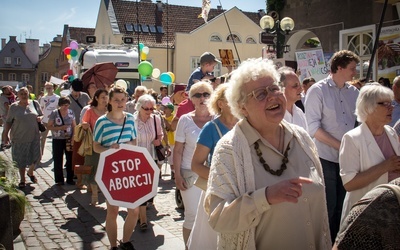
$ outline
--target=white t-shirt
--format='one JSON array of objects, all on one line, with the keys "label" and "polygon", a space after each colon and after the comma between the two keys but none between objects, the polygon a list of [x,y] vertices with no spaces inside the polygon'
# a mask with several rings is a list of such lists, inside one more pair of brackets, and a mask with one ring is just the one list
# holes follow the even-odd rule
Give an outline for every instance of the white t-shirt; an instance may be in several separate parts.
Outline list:
[{"label": "white t-shirt", "polygon": [[48,123],[49,117],[53,110],[57,109],[58,107],[59,96],[55,94],[49,96],[48,95],[44,96],[40,99],[40,106],[42,110],[43,114],[43,120],[41,120],[45,123]]},{"label": "white t-shirt", "polygon": [[191,163],[193,155],[199,134],[201,130],[194,122],[190,114],[186,114],[181,116],[178,122],[177,127],[175,134],[175,141],[178,142],[184,143],[183,154],[181,164],[181,168],[186,169],[191,169]]}]

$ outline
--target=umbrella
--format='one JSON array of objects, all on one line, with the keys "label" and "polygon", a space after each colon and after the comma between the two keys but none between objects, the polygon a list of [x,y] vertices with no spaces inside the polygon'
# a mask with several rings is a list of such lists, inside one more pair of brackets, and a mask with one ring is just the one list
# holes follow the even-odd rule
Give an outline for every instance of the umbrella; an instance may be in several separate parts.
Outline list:
[{"label": "umbrella", "polygon": [[96,84],[97,88],[104,88],[104,86],[108,86],[114,83],[118,70],[116,66],[111,62],[107,62],[105,63],[97,63],[93,66],[83,73],[81,79],[83,83],[85,89],[89,84],[89,83],[93,82]]}]

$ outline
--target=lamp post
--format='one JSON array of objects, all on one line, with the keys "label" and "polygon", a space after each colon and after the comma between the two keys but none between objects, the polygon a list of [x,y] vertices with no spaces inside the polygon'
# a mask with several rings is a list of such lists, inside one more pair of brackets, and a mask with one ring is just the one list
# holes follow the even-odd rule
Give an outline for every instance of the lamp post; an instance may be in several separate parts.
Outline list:
[{"label": "lamp post", "polygon": [[[294,28],[295,23],[292,18],[286,17],[279,21],[279,16],[277,12],[273,11],[270,15],[264,15],[260,20],[260,26],[264,31],[260,33],[261,42],[267,44],[267,50],[270,52],[276,51],[277,58],[282,58],[284,53],[290,52],[290,45],[285,45],[285,36],[289,34]],[[268,33],[269,34],[273,35],[273,40],[269,39],[262,39],[268,37]]]}]

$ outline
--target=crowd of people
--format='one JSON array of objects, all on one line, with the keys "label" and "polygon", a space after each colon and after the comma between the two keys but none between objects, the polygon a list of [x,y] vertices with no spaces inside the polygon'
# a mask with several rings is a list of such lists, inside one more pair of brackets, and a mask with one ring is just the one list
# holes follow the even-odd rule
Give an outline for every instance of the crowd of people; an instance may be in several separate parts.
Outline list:
[{"label": "crowd of people", "polygon": [[[394,79],[392,89],[383,84],[354,79],[359,57],[352,52],[343,49],[332,56],[329,76],[317,82],[311,77],[301,81],[295,70],[288,67],[276,68],[272,61],[260,59],[248,59],[222,79],[213,76],[214,65],[221,62],[208,51],[200,57],[200,66],[190,76],[188,84],[175,84],[169,97],[167,86],[162,86],[159,93],[138,85],[131,98],[123,87],[113,86],[106,89],[97,89],[96,84],[84,85],[79,78],[71,82],[71,95],[61,97],[55,94],[55,86],[48,82],[43,85],[47,94],[37,101],[25,87],[18,89],[16,96],[8,85],[2,89],[0,114],[4,125],[1,150],[11,146],[12,155],[20,174],[20,189],[26,186],[25,173],[33,183],[38,182],[33,171],[40,161],[47,135],[51,131],[54,160],[54,180],[57,185],[69,184],[92,193],[91,205],[98,205],[98,188],[94,179],[100,154],[110,148],[117,148],[124,143],[144,147],[161,167],[155,148],[163,145],[176,187],[180,191],[185,208],[182,234],[186,249],[332,249],[357,249],[357,240],[353,245],[348,235],[359,235],[363,227],[357,226],[364,213],[352,211],[362,198],[382,194],[375,191],[376,187],[396,180],[400,175],[400,76]],[[146,206],[154,201],[150,199],[134,209],[129,208],[123,229],[122,239],[118,244],[117,225],[118,207],[107,203],[106,231],[112,249],[135,249],[129,239],[139,220],[139,230],[147,231]],[[73,165],[92,165],[92,174],[78,176],[75,184]],[[87,131],[92,136],[89,141],[75,140],[77,131]],[[385,237],[374,237],[374,246],[391,243],[383,242]],[[81,149],[81,145],[91,144],[89,152]],[[44,124],[47,129],[40,132],[38,123]],[[67,176],[62,176],[65,165]],[[399,214],[389,214],[397,218]]]}]

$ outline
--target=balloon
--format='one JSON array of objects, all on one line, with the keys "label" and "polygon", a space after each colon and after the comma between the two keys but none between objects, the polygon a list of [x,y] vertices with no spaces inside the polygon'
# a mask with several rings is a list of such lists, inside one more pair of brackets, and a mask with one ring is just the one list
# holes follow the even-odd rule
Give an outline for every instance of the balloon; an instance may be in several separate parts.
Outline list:
[{"label": "balloon", "polygon": [[166,72],[171,76],[172,82],[175,82],[175,77],[174,73],[170,72]]},{"label": "balloon", "polygon": [[144,61],[147,59],[147,54],[146,54],[143,52],[141,52],[141,60]]},{"label": "balloon", "polygon": [[78,49],[78,43],[75,41],[71,41],[70,44],[70,48],[72,49],[76,49],[74,50]]},{"label": "balloon", "polygon": [[64,75],[62,78],[62,80],[67,81],[68,79],[68,75]]},{"label": "balloon", "polygon": [[68,76],[73,75],[73,70],[69,69],[67,72]]},{"label": "balloon", "polygon": [[164,97],[161,102],[162,105],[168,105],[166,104],[171,103],[171,101],[169,97]]},{"label": "balloon", "polygon": [[158,68],[154,68],[152,73],[152,77],[154,78],[158,78],[159,77],[161,73],[159,69]]},{"label": "balloon", "polygon": [[76,49],[72,49],[70,52],[71,57],[76,57],[78,55],[78,51]]},{"label": "balloon", "polygon": [[68,81],[71,82],[76,78],[72,75],[71,74],[68,78]]},{"label": "balloon", "polygon": [[71,55],[66,55],[67,59],[70,60],[71,59]]},{"label": "balloon", "polygon": [[146,76],[146,77],[151,75],[153,70],[153,66],[150,62],[146,61],[142,61],[138,66],[138,70],[140,75],[145,76]]},{"label": "balloon", "polygon": [[144,46],[144,44],[143,43],[139,43],[139,49],[142,50]]},{"label": "balloon", "polygon": [[122,88],[126,90],[127,88],[127,84],[125,80],[120,79],[116,81],[115,86],[121,87]]},{"label": "balloon", "polygon": [[66,47],[63,51],[65,55],[69,55],[71,51],[71,48],[70,47]]},{"label": "balloon", "polygon": [[149,49],[146,45],[144,48],[143,46],[142,52],[146,54],[146,56],[149,52]]},{"label": "balloon", "polygon": [[142,82],[143,81],[147,80],[147,77],[143,76],[141,78]]},{"label": "balloon", "polygon": [[160,80],[162,83],[163,84],[168,86],[169,85],[172,83],[172,77],[167,73],[162,73],[160,76]]}]

